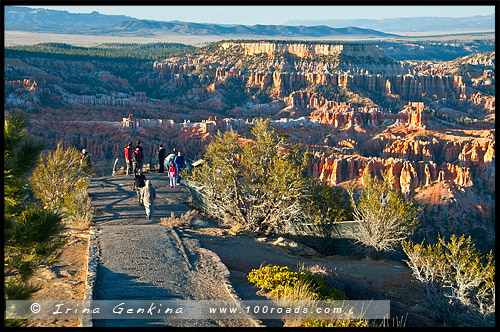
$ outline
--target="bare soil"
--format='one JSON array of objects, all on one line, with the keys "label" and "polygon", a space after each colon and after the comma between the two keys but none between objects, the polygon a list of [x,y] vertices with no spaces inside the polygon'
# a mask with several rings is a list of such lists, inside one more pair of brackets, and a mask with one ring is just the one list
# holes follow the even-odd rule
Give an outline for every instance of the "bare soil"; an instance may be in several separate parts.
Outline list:
[{"label": "bare soil", "polygon": [[[50,266],[45,265],[41,266],[37,269],[29,280],[29,283],[43,287],[31,296],[31,300],[83,300],[84,296],[87,265],[87,255],[89,235],[87,231],[70,230],[66,235],[68,240],[61,250],[61,253],[57,260]],[[28,327],[75,327],[79,326],[79,321],[75,319],[69,320],[33,320],[29,321]]]},{"label": "bare soil", "polygon": [[326,256],[317,253],[312,255],[309,250],[300,250],[291,240],[273,237],[257,237],[247,232],[234,232],[228,227],[220,226],[209,221],[207,227],[191,228],[185,228],[178,231],[183,235],[195,237],[200,241],[201,246],[213,251],[217,254],[230,271],[230,280],[234,288],[243,300],[256,300],[265,298],[262,291],[248,282],[247,276],[250,271],[266,265],[288,266],[292,269],[315,273],[329,282],[330,287],[334,286],[340,289],[344,288],[350,300],[365,300],[374,299],[391,301],[391,312],[390,316],[405,326],[442,326],[437,322],[431,319],[431,315],[423,306],[423,297],[414,295],[420,293],[409,269],[406,264],[400,261],[385,259],[380,260],[362,259],[351,256],[342,256],[338,255]]}]

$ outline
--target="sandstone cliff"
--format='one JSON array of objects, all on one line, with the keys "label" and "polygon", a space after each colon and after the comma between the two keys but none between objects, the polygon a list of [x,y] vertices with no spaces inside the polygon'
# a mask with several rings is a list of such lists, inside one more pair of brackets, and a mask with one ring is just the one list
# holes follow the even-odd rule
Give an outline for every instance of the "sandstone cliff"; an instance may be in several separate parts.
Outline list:
[{"label": "sandstone cliff", "polygon": [[273,55],[277,53],[289,53],[302,58],[312,57],[318,55],[330,56],[335,55],[344,54],[348,56],[379,58],[385,57],[384,52],[375,45],[351,44],[342,45],[342,44],[335,45],[329,44],[310,44],[288,43],[271,43],[267,42],[249,43],[243,43],[225,42],[220,45],[224,49],[235,47],[241,47],[244,51],[244,55],[255,55],[263,53],[269,55]]},{"label": "sandstone cliff", "polygon": [[420,186],[424,186],[433,184],[437,182],[448,181],[453,183],[460,187],[471,187],[473,184],[471,171],[469,167],[463,167],[447,163],[443,163],[438,165],[432,161],[412,161],[399,158],[386,158],[337,155],[333,156],[327,156],[323,155],[314,158],[309,169],[310,176],[316,176],[332,185],[338,185],[346,181],[362,179],[363,172],[368,172],[373,176],[380,176],[383,174],[391,174],[394,179],[394,185],[404,193],[407,194],[412,190]]}]

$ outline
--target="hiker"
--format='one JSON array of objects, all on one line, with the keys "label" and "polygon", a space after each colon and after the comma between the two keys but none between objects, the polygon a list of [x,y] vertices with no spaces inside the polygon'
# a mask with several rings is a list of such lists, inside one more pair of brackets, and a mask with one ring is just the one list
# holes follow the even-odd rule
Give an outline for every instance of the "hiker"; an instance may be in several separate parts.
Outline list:
[{"label": "hiker", "polygon": [[176,183],[179,184],[180,182],[180,172],[183,167],[184,167],[185,163],[185,159],[181,151],[178,151],[177,156],[175,156],[174,161],[173,161],[177,169],[177,176]]},{"label": "hiker", "polygon": [[159,168],[158,173],[163,173],[165,169],[165,164],[164,164],[166,156],[166,150],[161,143],[159,146],[158,156],[159,160]]},{"label": "hiker", "polygon": [[142,190],[145,186],[146,178],[144,174],[142,173],[142,169],[138,168],[137,174],[135,175],[132,189],[136,191],[137,195],[138,201],[139,206],[143,205],[142,194]]},{"label": "hiker", "polygon": [[170,188],[175,188],[177,175],[177,169],[173,162],[170,163],[170,167],[168,173],[168,174],[170,178]]},{"label": "hiker", "polygon": [[145,208],[146,218],[150,220],[154,212],[154,201],[156,198],[156,193],[155,188],[151,185],[151,181],[147,180],[145,184],[145,186],[142,190],[142,200]]},{"label": "hiker", "polygon": [[132,154],[132,158],[133,168],[134,175],[137,175],[138,170],[142,168],[141,165],[141,156],[142,154],[139,148],[135,148]]},{"label": "hiker", "polygon": [[140,150],[140,153],[139,168],[141,168],[142,170],[143,166],[143,162],[144,156],[143,147],[139,144],[141,144],[139,140],[138,142],[137,140],[135,149],[139,148],[138,149]]},{"label": "hiker", "polygon": [[124,149],[126,166],[127,167],[126,174],[127,175],[132,175],[132,144],[131,142],[127,144]]},{"label": "hiker", "polygon": [[80,164],[81,168],[86,169],[90,168],[91,165],[90,160],[90,154],[85,150],[87,149],[82,149],[82,151],[80,155]]}]

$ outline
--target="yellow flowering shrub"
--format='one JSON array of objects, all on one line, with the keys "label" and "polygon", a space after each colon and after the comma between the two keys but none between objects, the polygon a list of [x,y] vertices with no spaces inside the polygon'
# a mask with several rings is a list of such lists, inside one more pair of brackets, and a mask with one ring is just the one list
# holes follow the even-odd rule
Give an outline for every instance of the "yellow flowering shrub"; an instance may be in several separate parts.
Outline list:
[{"label": "yellow flowering shrub", "polygon": [[292,272],[289,267],[283,266],[265,266],[258,269],[253,269],[248,275],[249,282],[257,286],[270,291],[271,294],[279,297],[287,287],[293,287],[299,280],[309,284],[316,300],[347,300],[347,296],[342,292],[334,288],[329,289],[325,280],[320,279],[316,275],[303,272]]},{"label": "yellow flowering shrub", "polygon": [[317,319],[313,320],[306,320],[304,323],[304,327],[376,327],[377,325],[368,321],[370,320],[362,319],[349,319],[327,320],[322,320]]}]

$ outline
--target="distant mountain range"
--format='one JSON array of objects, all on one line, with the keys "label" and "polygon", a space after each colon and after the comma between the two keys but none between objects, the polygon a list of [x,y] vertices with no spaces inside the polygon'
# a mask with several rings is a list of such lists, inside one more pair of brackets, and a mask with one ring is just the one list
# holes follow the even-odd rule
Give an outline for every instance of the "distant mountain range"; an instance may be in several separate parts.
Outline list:
[{"label": "distant mountain range", "polygon": [[483,31],[494,30],[495,24],[494,15],[462,18],[429,17],[385,19],[381,20],[358,19],[350,20],[311,20],[289,21],[282,25],[236,25],[166,21],[140,20],[132,17],[121,15],[104,15],[95,11],[89,14],[71,13],[64,11],[12,6],[5,6],[5,19],[4,30],[13,30],[92,35],[135,36],[145,36],[169,34],[200,36],[236,36],[240,38],[251,37],[296,38],[383,38],[398,37],[393,33],[437,31],[447,32],[458,31]]},{"label": "distant mountain range", "polygon": [[325,37],[338,36],[377,37],[386,37],[397,36],[370,29],[363,29],[355,27],[333,28],[325,26],[313,26],[309,27],[301,26],[269,25],[238,25],[232,26],[212,24],[184,22],[167,22],[142,20],[136,21],[124,21],[111,26],[94,29],[94,33],[121,35],[128,33],[141,34],[151,34],[152,32],[165,33],[173,33],[187,35],[192,35],[243,36],[297,37]]},{"label": "distant mountain range", "polygon": [[78,14],[55,10],[43,9],[35,9],[24,7],[5,6],[5,30],[39,31],[43,32],[89,34],[124,36],[149,36],[153,34],[175,34],[204,36],[208,35],[225,36],[239,36],[243,38],[247,36],[254,36],[284,38],[317,37],[339,37],[380,38],[397,36],[370,29],[364,29],[352,26],[336,28],[321,25],[313,26],[259,25],[230,25],[173,21],[168,22],[145,20],[139,20],[131,17],[120,15],[105,15],[94,12],[87,14]]},{"label": "distant mountain range", "polygon": [[138,19],[122,15],[103,15],[95,11],[89,14],[76,14],[65,11],[42,9],[37,9],[24,7],[4,6],[5,28],[7,30],[40,31],[55,30],[74,30],[89,29],[112,25],[119,22],[128,21],[133,21]]},{"label": "distant mountain range", "polygon": [[284,25],[299,26],[312,26],[323,25],[335,28],[349,26],[355,26],[360,28],[377,30],[385,32],[403,33],[404,32],[424,32],[439,31],[443,32],[464,31],[478,32],[479,31],[495,31],[495,15],[487,16],[475,16],[458,18],[444,17],[423,17],[401,18],[382,19],[378,20],[368,19],[340,19],[318,20],[294,20],[285,22]]}]

